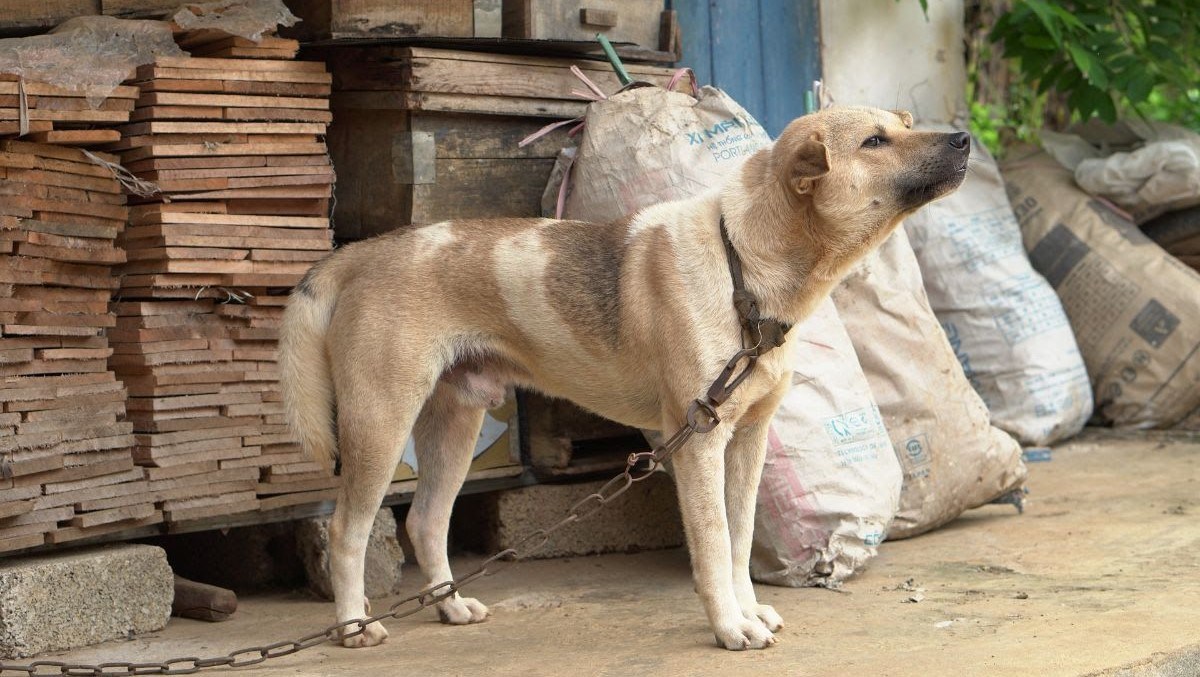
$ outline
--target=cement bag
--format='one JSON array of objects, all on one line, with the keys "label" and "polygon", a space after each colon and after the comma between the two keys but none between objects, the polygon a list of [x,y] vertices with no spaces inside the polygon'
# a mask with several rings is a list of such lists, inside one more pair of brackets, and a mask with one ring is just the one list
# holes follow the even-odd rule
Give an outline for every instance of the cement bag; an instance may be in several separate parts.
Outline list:
[{"label": "cement bag", "polygon": [[651,86],[630,89],[589,105],[565,200],[565,218],[585,218],[600,222],[610,222],[645,206],[694,195],[723,185],[725,179],[756,151],[772,143],[768,134],[745,110],[722,91],[708,86],[699,89],[696,97]]},{"label": "cement bag", "polygon": [[833,300],[852,340],[905,475],[899,510],[887,537],[901,538],[920,534],[952,520],[963,511],[993,501],[1022,487],[1026,474],[1019,444],[1008,434],[990,424],[986,406],[964,376],[960,364],[926,298],[919,267],[903,228],[899,230],[884,243],[878,252],[857,265],[833,293]]},{"label": "cement bag", "polygon": [[[825,303],[803,324],[793,329],[801,337],[796,381],[776,420],[759,497],[751,573],[765,582],[794,586],[818,584],[834,585],[858,569],[874,553],[895,511],[900,481],[899,466],[892,455],[880,452],[887,440],[851,344],[831,303]],[[569,175],[565,190],[551,180],[543,205],[563,204],[565,218],[596,221],[613,220],[642,207],[715,189],[757,150],[771,141],[755,120],[723,92],[707,86],[693,96],[646,87],[630,89],[589,105],[577,153],[563,152],[555,176]]]},{"label": "cement bag", "polygon": [[1162,213],[1200,204],[1200,134],[1181,126],[1133,118],[1111,125],[1094,120],[1073,129],[1074,135],[1042,131],[1042,141],[1044,149],[1074,172],[1076,183],[1086,192],[1110,200],[1130,214],[1138,225]]},{"label": "cement bag", "polygon": [[808,319],[791,330],[799,333],[792,388],[782,402],[770,429],[766,461],[759,490],[750,573],[756,581],[778,585],[835,587],[865,564],[883,539],[899,503],[901,470],[849,337],[831,301],[827,298]]},{"label": "cement bag", "polygon": [[1032,264],[1055,287],[1070,320],[1091,379],[1099,418],[1118,427],[1161,428],[1177,424],[1200,405],[1200,274],[1175,259],[1139,231],[1131,221],[1078,188],[1070,172],[1042,150],[1027,148],[1014,150],[1002,170]]},{"label": "cement bag", "polygon": [[[930,304],[945,332],[967,378],[988,407],[992,423],[1028,445],[1046,445],[1078,433],[1092,414],[1092,394],[1088,375],[1062,304],[1051,286],[1031,267],[996,163],[981,145],[973,144],[971,169],[959,190],[924,207],[906,220],[905,228],[917,258]],[[937,126],[935,131],[955,131],[951,126]]]}]

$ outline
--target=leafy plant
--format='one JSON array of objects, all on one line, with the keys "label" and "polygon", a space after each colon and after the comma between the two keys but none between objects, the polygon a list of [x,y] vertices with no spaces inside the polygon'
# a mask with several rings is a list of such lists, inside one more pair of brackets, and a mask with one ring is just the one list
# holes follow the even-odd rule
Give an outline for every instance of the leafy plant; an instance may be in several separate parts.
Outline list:
[{"label": "leafy plant", "polygon": [[1116,121],[1120,110],[1129,110],[1148,117],[1160,117],[1163,113],[1183,115],[1183,122],[1198,123],[1195,106],[1200,94],[1200,4],[1193,0],[1068,0],[1060,3],[1043,0],[1013,0],[1010,9],[999,16],[989,36],[993,43],[1002,43],[1005,57],[1014,60],[1020,77],[1039,97],[1055,92],[1066,95],[1066,107],[1077,121],[1096,115],[1107,121]]}]

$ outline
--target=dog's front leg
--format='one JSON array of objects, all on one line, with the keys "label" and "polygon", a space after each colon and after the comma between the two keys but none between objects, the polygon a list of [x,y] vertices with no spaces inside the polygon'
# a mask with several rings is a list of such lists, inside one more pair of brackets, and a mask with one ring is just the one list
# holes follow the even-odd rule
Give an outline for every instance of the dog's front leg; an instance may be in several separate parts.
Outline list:
[{"label": "dog's front leg", "polygon": [[740,427],[735,430],[726,451],[725,479],[726,505],[732,550],[732,573],[735,591],[742,612],[746,617],[760,619],[773,633],[783,628],[783,620],[771,606],[758,604],[749,571],[749,564],[752,545],[756,499],[765,457],[770,418],[765,417],[760,420]]},{"label": "dog's front leg", "polygon": [[673,457],[677,489],[691,558],[695,585],[719,644],[730,650],[761,648],[774,644],[776,640],[765,624],[755,616],[747,617],[743,612],[734,588],[730,534],[726,513],[724,485],[725,475],[725,450],[730,437],[729,427],[722,423],[709,433],[696,436]]}]

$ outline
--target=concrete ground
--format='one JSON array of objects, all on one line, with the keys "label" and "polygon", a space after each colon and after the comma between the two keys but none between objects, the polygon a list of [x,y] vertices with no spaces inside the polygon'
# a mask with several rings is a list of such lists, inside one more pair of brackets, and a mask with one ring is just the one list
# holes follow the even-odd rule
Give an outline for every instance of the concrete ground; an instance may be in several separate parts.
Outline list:
[{"label": "concrete ground", "polygon": [[[764,651],[733,653],[717,649],[690,584],[687,556],[682,550],[525,562],[473,586],[476,595],[492,606],[493,619],[467,628],[440,625],[432,611],[388,624],[391,637],[383,646],[358,651],[325,645],[249,669],[263,675],[755,675],[918,676],[963,675],[1095,675],[1196,677],[1200,666],[1200,438],[1115,438],[1092,435],[1055,450],[1052,462],[1031,464],[1027,513],[1018,517],[1011,506],[990,506],[972,511],[944,529],[912,540],[884,543],[879,558],[840,592],[760,586],[760,600],[775,605],[787,622],[777,646]],[[175,618],[162,633],[42,658],[68,661],[153,660],[174,656],[221,654],[237,648],[297,636],[329,624],[333,607],[295,594],[247,598],[233,619],[219,625]],[[406,569],[407,589],[419,586],[416,568]],[[475,560],[465,558],[455,565],[460,571]]]}]

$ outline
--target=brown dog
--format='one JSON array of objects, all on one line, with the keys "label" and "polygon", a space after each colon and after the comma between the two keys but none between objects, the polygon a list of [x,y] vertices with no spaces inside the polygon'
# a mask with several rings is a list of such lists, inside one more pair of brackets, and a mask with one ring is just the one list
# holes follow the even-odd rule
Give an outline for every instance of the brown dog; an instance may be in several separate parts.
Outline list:
[{"label": "brown dog", "polygon": [[[340,456],[343,480],[331,528],[332,572],[338,621],[364,617],[363,572],[367,535],[409,435],[413,435],[421,474],[406,524],[421,567],[431,585],[451,579],[445,544],[452,504],[467,471],[485,409],[498,403],[508,383],[536,389],[632,426],[673,432],[682,424],[687,404],[704,392],[742,341],[742,329],[731,299],[733,287],[718,224],[722,216],[763,315],[793,324],[802,320],[854,264],[890,234],[906,214],[957,187],[966,174],[969,135],[913,132],[911,115],[864,108],[829,109],[791,122],[772,148],[754,155],[720,192],[646,208],[610,225],[533,218],[442,222],[346,246],[316,265],[292,294],[284,321],[280,359],[290,420],[307,450],[325,464]],[[722,421],[711,433],[694,436],[672,459],[696,584],[719,644],[731,650],[771,646],[783,621],[770,606],[758,604],[748,571],[756,492],[763,464],[768,423],[790,382],[794,338],[761,358],[754,373],[719,411]],[[456,625],[483,621],[489,613],[479,600],[454,596],[437,605],[442,620]],[[378,622],[344,644],[367,647],[385,640],[387,632]]]}]

